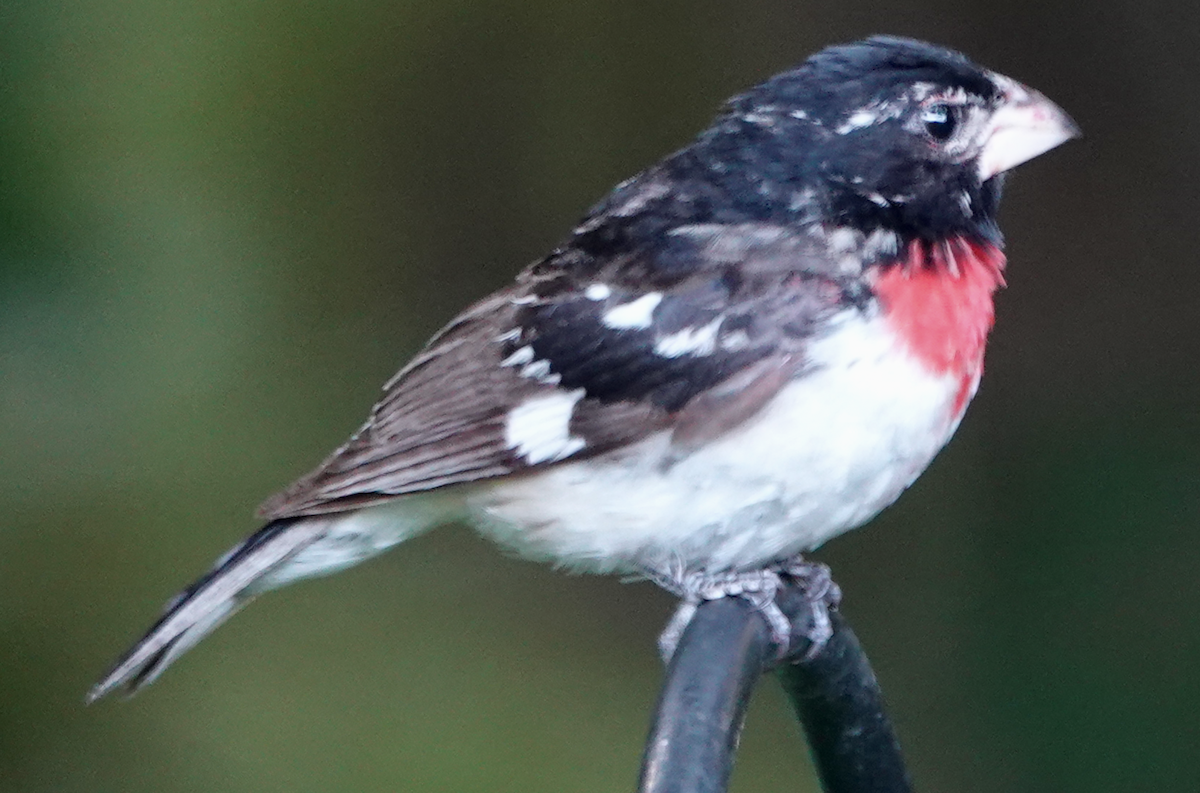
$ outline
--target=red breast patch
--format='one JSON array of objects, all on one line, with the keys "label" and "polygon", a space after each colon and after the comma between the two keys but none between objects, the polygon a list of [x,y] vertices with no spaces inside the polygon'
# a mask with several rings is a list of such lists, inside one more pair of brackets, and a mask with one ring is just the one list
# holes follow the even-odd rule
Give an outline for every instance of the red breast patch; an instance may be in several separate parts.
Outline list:
[{"label": "red breast patch", "polygon": [[[986,339],[994,321],[993,292],[1003,284],[1004,254],[998,247],[957,238],[934,243],[912,241],[899,264],[879,271],[874,287],[889,323],[915,356],[937,374],[954,373],[973,385],[979,376]],[[961,400],[963,408],[970,393],[964,393]]]}]

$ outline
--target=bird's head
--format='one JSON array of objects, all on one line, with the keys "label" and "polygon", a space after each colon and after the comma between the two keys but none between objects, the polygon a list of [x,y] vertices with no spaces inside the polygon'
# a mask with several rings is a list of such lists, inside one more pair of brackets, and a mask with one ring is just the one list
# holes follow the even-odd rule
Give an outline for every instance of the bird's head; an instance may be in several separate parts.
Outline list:
[{"label": "bird's head", "polygon": [[726,112],[696,145],[714,154],[713,163],[736,162],[755,176],[758,193],[793,193],[790,205],[804,212],[806,199],[818,202],[820,220],[869,231],[879,228],[896,233],[903,240],[936,240],[950,235],[998,242],[994,217],[1004,172],[1078,135],[1078,128],[1061,109],[1037,92],[1011,79],[981,67],[957,52],[910,39],[882,36],[825,49],[794,69],[778,75],[731,100]]}]

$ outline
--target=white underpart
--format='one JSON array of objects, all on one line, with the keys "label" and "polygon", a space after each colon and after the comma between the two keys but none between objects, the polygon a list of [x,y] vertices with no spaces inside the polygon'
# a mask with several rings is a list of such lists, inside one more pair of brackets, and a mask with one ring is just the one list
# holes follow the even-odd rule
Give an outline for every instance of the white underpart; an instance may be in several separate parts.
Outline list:
[{"label": "white underpart", "polygon": [[[483,532],[526,557],[550,560],[575,569],[605,571],[681,565],[689,571],[750,568],[815,548],[834,536],[865,522],[893,501],[918,476],[953,432],[958,417],[952,413],[959,384],[955,377],[933,374],[901,348],[882,320],[848,312],[838,327],[810,347],[810,368],[788,385],[758,415],[678,460],[665,431],[628,448],[550,468],[537,475],[497,480],[471,494],[468,502]],[[564,425],[533,445],[547,454],[559,453],[569,445]],[[529,408],[552,425],[566,416],[565,404],[555,409]],[[521,418],[512,436],[532,441]]]},{"label": "white underpart", "polygon": [[401,542],[454,519],[461,510],[458,500],[440,490],[405,497],[392,502],[328,516],[318,516],[311,519],[328,523],[328,528],[319,539],[304,548],[252,585],[250,593],[276,588],[300,579],[334,573],[359,563],[384,551]]},{"label": "white underpart", "polygon": [[685,328],[677,332],[663,336],[656,340],[654,350],[658,355],[673,358],[687,354],[698,355],[709,355],[716,351],[718,332],[724,317],[718,317],[705,326]]},{"label": "white underpart", "polygon": [[628,303],[623,304],[611,309],[601,316],[601,320],[604,325],[612,329],[646,329],[652,325],[654,311],[663,298],[662,293],[652,292]]},{"label": "white underpart", "polygon": [[540,396],[531,397],[510,410],[505,427],[505,444],[531,464],[560,460],[583,448],[585,444],[584,439],[570,435],[570,420],[576,404],[584,395],[584,389],[561,391]]}]

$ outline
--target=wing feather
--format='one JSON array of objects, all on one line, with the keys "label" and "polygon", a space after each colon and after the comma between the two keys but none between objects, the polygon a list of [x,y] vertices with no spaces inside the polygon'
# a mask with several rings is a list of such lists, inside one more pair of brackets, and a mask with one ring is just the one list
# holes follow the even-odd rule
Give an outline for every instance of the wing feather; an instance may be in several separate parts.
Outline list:
[{"label": "wing feather", "polygon": [[[656,253],[640,256],[586,254],[568,244],[526,270],[514,286],[475,304],[445,326],[414,359],[386,384],[383,396],[360,431],[309,474],[262,505],[260,516],[271,519],[337,512],[419,491],[514,474],[615,449],[683,422],[680,439],[706,438],[702,423],[719,432],[750,415],[786,381],[777,372],[798,372],[805,345],[823,319],[853,300],[848,279],[836,278],[805,236],[767,224],[705,225],[676,228]],[[582,393],[570,415],[569,434],[583,443],[570,453],[531,461],[512,446],[506,432],[515,408],[541,396]],[[659,295],[649,321],[633,327],[612,322],[609,313],[654,291]],[[703,399],[703,395],[727,381],[740,396]]]}]

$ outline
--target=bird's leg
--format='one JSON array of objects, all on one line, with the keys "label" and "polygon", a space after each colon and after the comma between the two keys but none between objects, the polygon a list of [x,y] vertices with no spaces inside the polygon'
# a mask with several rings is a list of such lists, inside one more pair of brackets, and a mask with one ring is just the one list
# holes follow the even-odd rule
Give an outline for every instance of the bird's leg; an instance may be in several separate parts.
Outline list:
[{"label": "bird's leg", "polygon": [[786,656],[792,643],[792,622],[775,601],[777,591],[790,580],[798,583],[804,593],[811,612],[810,628],[805,637],[809,643],[806,660],[818,654],[833,633],[828,611],[840,603],[841,594],[826,565],[808,562],[798,557],[786,562],[757,570],[716,573],[680,570],[656,571],[648,576],[664,588],[681,598],[681,602],[657,641],[664,662],[669,662],[685,630],[702,602],[731,596],[744,598],[759,612],[767,623],[771,640],[777,651],[777,660]]}]

